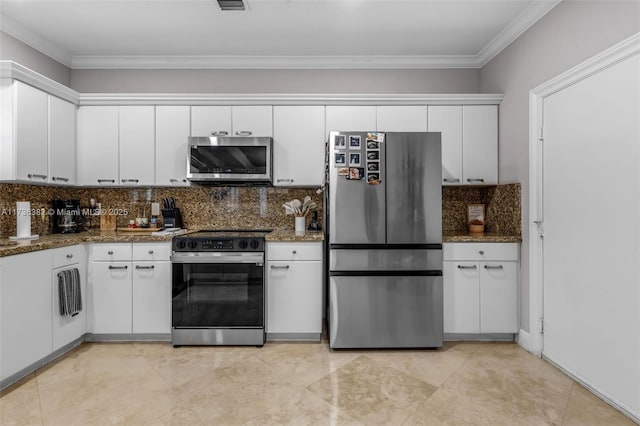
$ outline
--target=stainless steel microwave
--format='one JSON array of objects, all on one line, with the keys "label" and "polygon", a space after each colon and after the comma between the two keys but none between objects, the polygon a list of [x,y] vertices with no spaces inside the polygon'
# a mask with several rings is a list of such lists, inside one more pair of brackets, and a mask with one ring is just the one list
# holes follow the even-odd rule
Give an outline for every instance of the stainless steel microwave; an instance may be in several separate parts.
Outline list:
[{"label": "stainless steel microwave", "polygon": [[272,183],[272,169],[273,141],[271,137],[213,137],[188,137],[188,150],[187,179],[191,181],[212,183],[219,182],[241,182]]}]

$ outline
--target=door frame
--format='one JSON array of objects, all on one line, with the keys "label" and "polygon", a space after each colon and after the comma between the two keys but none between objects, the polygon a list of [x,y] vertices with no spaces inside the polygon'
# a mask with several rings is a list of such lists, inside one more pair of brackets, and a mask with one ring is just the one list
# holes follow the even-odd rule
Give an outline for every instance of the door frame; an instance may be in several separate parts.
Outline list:
[{"label": "door frame", "polygon": [[541,357],[543,352],[544,342],[542,331],[543,321],[543,245],[540,237],[538,239],[539,228],[544,226],[542,189],[543,169],[542,158],[544,142],[544,110],[543,106],[545,98],[577,83],[612,66],[633,56],[640,54],[640,32],[620,42],[576,66],[530,90],[529,96],[529,221],[527,225],[529,230],[529,334],[520,329],[519,338],[519,344],[535,355]]}]

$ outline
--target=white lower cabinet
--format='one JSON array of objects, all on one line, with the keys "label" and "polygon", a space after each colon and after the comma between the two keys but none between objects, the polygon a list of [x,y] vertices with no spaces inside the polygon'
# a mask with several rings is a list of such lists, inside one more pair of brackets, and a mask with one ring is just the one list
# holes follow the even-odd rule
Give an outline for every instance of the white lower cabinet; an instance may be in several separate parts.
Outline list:
[{"label": "white lower cabinet", "polygon": [[[52,250],[53,260],[53,267],[51,280],[52,302],[52,350],[55,351],[72,342],[82,337],[86,331],[87,301],[86,269],[87,269],[85,245],[77,245],[68,247],[58,248]],[[80,276],[80,290],[82,305],[82,309],[77,315],[71,316],[62,316],[60,312],[59,273],[63,271],[77,268]]]},{"label": "white lower cabinet", "polygon": [[132,321],[132,332],[136,334],[157,333],[170,333],[171,325],[171,263],[167,261],[145,262],[133,261],[132,310],[133,314]]},{"label": "white lower cabinet", "polygon": [[275,242],[267,242],[267,319],[266,324],[267,340],[320,340],[322,328],[322,243],[318,242],[285,243]]},{"label": "white lower cabinet", "polygon": [[445,243],[444,248],[444,333],[454,334],[517,333],[518,327],[518,243]]},{"label": "white lower cabinet", "polygon": [[52,258],[51,249],[0,258],[0,381],[3,381],[52,353],[52,307],[51,274]]},{"label": "white lower cabinet", "polygon": [[169,242],[159,243],[94,244],[92,248],[91,274],[92,300],[92,326],[90,330],[94,334],[165,334],[170,332],[171,314],[171,265],[169,261]]}]

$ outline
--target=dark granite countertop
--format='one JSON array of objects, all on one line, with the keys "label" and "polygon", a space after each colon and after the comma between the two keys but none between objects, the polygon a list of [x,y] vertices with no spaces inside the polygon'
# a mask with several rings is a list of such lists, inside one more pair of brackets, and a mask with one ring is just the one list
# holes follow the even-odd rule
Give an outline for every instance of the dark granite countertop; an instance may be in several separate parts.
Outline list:
[{"label": "dark granite countertop", "polygon": [[498,233],[492,233],[488,232],[482,233],[470,233],[461,231],[459,232],[447,232],[443,233],[443,243],[464,242],[497,242],[518,243],[522,242],[522,237],[518,235],[509,235]]}]

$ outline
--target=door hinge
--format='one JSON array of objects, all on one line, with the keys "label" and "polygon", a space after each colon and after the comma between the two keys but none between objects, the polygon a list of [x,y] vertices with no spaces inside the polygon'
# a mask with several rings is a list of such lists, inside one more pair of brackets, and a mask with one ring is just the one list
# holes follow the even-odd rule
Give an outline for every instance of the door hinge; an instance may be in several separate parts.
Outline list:
[{"label": "door hinge", "polygon": [[541,318],[539,321],[539,332],[540,334],[544,334],[544,320]]},{"label": "door hinge", "polygon": [[543,127],[540,127],[539,130],[539,140],[543,140]]}]

